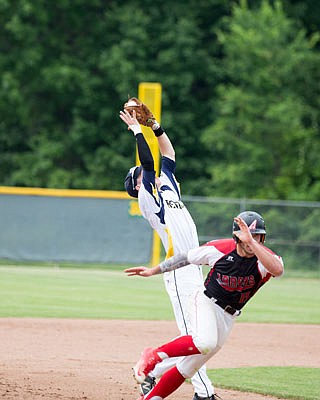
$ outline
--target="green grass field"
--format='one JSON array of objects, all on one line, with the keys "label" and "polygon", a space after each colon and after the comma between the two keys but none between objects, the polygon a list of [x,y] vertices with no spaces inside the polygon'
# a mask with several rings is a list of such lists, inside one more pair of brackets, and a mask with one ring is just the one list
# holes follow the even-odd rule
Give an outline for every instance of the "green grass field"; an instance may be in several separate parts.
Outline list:
[{"label": "green grass field", "polygon": [[[118,270],[75,268],[17,266],[0,266],[0,317],[37,317],[127,319],[148,319],[151,314],[154,320],[173,320],[173,315],[170,303],[165,291],[161,276],[149,278],[127,277],[123,272]],[[274,279],[263,287],[245,309],[238,321],[253,322],[320,324],[320,314],[318,309],[320,302],[319,280],[315,279],[284,278]],[[292,368],[258,367],[260,368],[220,369],[210,371],[217,386],[258,393],[264,393],[267,387],[268,393],[284,399],[320,400],[320,369],[312,368]]]},{"label": "green grass field", "polygon": [[253,368],[234,368],[210,370],[208,374],[218,387],[248,392],[259,393],[265,395],[274,396],[278,398],[301,400],[320,400],[320,369],[314,368],[288,367],[255,367]]},{"label": "green grass field", "polygon": [[[43,267],[0,267],[0,317],[41,317],[84,318],[125,319],[147,319],[150,314],[157,320],[172,318],[169,300],[165,292],[161,276],[149,280],[143,279],[130,279],[123,272],[117,271],[76,269]],[[152,298],[157,305],[155,308]]]},{"label": "green grass field", "polygon": [[[150,278],[128,277],[121,271],[111,270],[77,269],[46,267],[30,267],[0,266],[0,317],[60,317],[83,318],[130,319],[148,319],[151,314],[155,320],[163,320],[174,319],[170,303],[165,291],[161,275]],[[251,322],[293,323],[320,324],[320,314],[316,306],[320,304],[320,292],[319,288],[320,280],[312,279],[283,278],[275,279],[265,285],[248,304],[238,321]]]}]

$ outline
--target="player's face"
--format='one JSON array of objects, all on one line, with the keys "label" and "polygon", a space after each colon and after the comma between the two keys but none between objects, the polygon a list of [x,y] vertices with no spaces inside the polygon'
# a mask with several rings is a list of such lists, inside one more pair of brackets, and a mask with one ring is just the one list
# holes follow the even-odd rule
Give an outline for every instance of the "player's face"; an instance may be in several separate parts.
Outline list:
[{"label": "player's face", "polygon": [[262,235],[260,234],[252,234],[253,239],[257,242],[261,244],[262,244]]},{"label": "player's face", "polygon": [[[246,244],[242,242],[238,243],[245,254],[244,256],[247,257],[253,257],[254,255],[254,253],[250,245]],[[257,242],[261,244],[263,243],[263,235],[259,234],[252,234],[253,239]]]},{"label": "player's face", "polygon": [[143,172],[142,170],[140,174],[137,178],[137,183],[135,189],[138,190],[140,189],[142,181],[142,176]]}]

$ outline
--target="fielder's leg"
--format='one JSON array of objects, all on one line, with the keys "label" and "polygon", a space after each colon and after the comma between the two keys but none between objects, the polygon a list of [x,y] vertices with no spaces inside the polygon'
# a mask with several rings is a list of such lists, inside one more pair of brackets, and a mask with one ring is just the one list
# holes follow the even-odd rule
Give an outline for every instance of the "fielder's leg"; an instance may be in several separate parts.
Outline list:
[{"label": "fielder's leg", "polygon": [[[190,315],[190,300],[193,296],[193,293],[198,290],[204,290],[202,272],[197,265],[188,265],[190,266],[172,272],[168,280],[165,280],[166,289],[169,295],[172,304],[176,322],[180,331],[181,335],[192,335],[192,325]],[[210,380],[207,375],[205,366],[203,366],[191,377],[191,382],[194,388],[195,393],[204,398],[212,396],[214,392],[214,388]],[[160,368],[162,363],[158,364],[154,372],[160,376],[166,371]]]}]

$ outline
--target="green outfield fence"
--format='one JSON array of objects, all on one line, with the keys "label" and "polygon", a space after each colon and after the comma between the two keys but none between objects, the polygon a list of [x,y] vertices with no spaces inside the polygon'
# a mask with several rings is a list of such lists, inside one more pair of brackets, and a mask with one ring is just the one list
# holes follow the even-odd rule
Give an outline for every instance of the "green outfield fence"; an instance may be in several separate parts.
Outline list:
[{"label": "green outfield fence", "polygon": [[131,198],[124,192],[77,190],[33,188],[18,188],[0,187],[0,260],[9,260],[34,262],[112,264],[118,263],[125,264],[144,264],[149,263],[152,254],[153,232],[146,220],[141,217],[136,200]]},{"label": "green outfield fence", "polygon": [[[140,216],[137,201],[128,197],[125,192],[29,188],[16,188],[0,187],[0,260],[22,261],[129,264],[149,264],[159,250],[154,239],[153,232],[146,220]],[[282,201],[185,196],[183,200],[191,213],[196,223],[201,244],[212,239],[231,237],[233,217],[243,210],[254,210],[263,215],[267,226],[267,245],[284,258],[287,271],[309,272],[320,277],[320,202]]]},{"label": "green outfield fence", "polygon": [[199,239],[201,243],[218,238],[230,237],[232,230],[232,225],[233,217],[244,210],[253,210],[263,215],[266,223],[267,231],[266,245],[282,256],[285,262],[286,271],[301,271],[312,272],[320,277],[320,202],[287,201],[273,200],[251,199],[209,198],[190,196],[184,196],[183,200],[189,209],[195,220],[198,230]]}]

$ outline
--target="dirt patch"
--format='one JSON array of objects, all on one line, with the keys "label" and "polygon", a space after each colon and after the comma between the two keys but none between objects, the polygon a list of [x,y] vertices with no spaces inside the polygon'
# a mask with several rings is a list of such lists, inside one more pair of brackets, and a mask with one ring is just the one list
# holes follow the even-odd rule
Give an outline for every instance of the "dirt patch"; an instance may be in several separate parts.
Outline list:
[{"label": "dirt patch", "polygon": [[[177,335],[177,330],[174,321],[131,321],[48,319],[19,319],[5,318],[0,320],[0,398],[29,400],[33,399],[131,400],[138,399],[138,387],[134,383],[131,372],[131,366],[136,362],[142,349],[146,346],[158,345]],[[282,325],[237,323],[224,347],[207,365],[210,368],[258,366],[297,366],[320,367],[319,325]],[[225,400],[264,400],[275,398],[224,390],[216,388],[217,393]],[[174,395],[170,396],[170,400],[191,400],[193,396],[193,387],[185,383]]]}]

